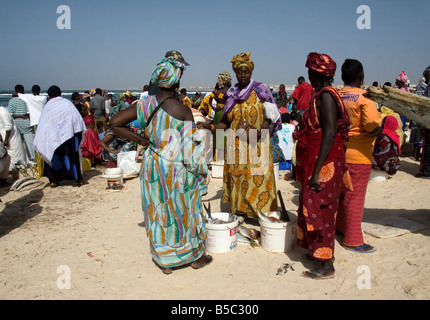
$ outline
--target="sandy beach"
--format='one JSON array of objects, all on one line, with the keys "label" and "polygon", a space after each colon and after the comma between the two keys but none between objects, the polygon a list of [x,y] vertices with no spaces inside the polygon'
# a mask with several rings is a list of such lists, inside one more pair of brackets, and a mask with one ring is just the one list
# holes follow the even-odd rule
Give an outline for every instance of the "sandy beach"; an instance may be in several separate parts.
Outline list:
[{"label": "sandy beach", "polygon": [[[234,252],[213,255],[214,261],[202,270],[184,268],[174,271],[172,275],[164,276],[151,260],[148,241],[142,221],[139,178],[127,180],[119,193],[106,191],[106,179],[102,177],[104,166],[83,173],[89,183],[79,188],[70,183],[64,183],[59,187],[51,189],[46,178],[42,178],[43,185],[28,191],[10,191],[6,186],[0,189],[1,204],[0,221],[0,300],[78,300],[85,299],[98,300],[123,299],[162,300],[286,300],[311,299],[394,299],[409,300],[430,298],[430,200],[429,193],[430,180],[415,178],[419,163],[403,156],[400,171],[391,179],[380,182],[370,181],[367,193],[364,222],[396,216],[424,225],[423,229],[396,237],[378,238],[365,234],[365,241],[375,246],[378,251],[370,254],[360,254],[344,250],[336,241],[335,257],[336,279],[319,281],[302,278],[301,273],[312,266],[301,258],[306,251],[298,247],[287,253],[272,253],[260,248],[240,243]],[[298,206],[297,183],[280,179],[277,185],[282,192],[287,209],[296,215]],[[221,204],[222,179],[212,179],[204,201],[210,201],[214,212],[228,209],[229,205]],[[368,266],[370,288],[359,287],[357,281],[361,275],[360,266]],[[70,288],[59,285],[65,270],[69,272]],[[277,276],[277,269],[287,263],[292,264],[294,269]],[[248,219],[245,225],[260,228]]]}]

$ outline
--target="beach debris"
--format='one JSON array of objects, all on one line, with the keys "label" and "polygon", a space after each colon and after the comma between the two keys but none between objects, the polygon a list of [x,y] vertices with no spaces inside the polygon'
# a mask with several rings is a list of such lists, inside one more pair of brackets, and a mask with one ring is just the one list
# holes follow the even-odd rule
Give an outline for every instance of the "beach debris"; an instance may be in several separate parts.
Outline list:
[{"label": "beach debris", "polygon": [[285,264],[284,264],[280,267],[278,269],[276,275],[283,275],[287,273],[289,271],[287,270],[295,271],[293,267],[294,263],[292,264],[287,263]]},{"label": "beach debris", "polygon": [[24,190],[22,189],[31,185],[38,184],[42,184],[43,182],[33,177],[24,177],[15,181],[12,185],[10,189],[10,191],[17,191]]},{"label": "beach debris", "polygon": [[91,253],[93,252],[87,252],[87,254],[89,257],[93,257],[95,256]]},{"label": "beach debris", "polygon": [[427,129],[430,129],[430,99],[426,97],[411,93],[384,85],[382,88],[370,86],[364,94],[365,97],[374,101],[381,105],[392,109],[398,113],[401,114],[417,123],[419,125]]}]

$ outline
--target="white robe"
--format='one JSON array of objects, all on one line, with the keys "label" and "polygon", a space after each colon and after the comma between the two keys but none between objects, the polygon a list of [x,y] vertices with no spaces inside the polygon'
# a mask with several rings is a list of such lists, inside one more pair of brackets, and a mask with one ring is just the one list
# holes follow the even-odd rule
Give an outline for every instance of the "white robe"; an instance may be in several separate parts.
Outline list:
[{"label": "white robe", "polygon": [[7,131],[11,131],[10,135],[9,146],[7,147],[8,153],[11,158],[9,169],[9,171],[12,171],[16,164],[26,165],[27,161],[24,149],[22,140],[20,134],[17,134],[17,129],[13,119],[9,112],[7,108],[0,106],[0,133],[4,142]]}]

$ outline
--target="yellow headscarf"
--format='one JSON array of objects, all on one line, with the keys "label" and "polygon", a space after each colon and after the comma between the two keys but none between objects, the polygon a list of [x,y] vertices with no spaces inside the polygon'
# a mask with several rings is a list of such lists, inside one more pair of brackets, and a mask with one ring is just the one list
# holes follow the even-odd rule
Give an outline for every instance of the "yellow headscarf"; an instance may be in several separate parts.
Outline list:
[{"label": "yellow headscarf", "polygon": [[249,53],[241,53],[235,56],[231,61],[233,68],[234,71],[236,72],[240,67],[244,66],[248,67],[251,71],[251,73],[254,69],[254,62],[251,60],[250,59],[251,52],[247,52]]}]

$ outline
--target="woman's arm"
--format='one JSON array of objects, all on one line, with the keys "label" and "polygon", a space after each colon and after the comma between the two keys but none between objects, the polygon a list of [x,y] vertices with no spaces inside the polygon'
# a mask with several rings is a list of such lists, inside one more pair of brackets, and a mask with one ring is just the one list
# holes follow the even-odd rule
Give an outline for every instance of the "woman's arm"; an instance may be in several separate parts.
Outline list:
[{"label": "woman's arm", "polygon": [[115,134],[124,138],[130,141],[135,142],[143,146],[147,146],[150,142],[145,138],[137,134],[127,127],[128,124],[137,119],[137,104],[134,104],[126,109],[122,110],[113,117],[110,121],[109,126]]},{"label": "woman's arm", "polygon": [[335,101],[333,97],[328,93],[323,93],[320,98],[319,103],[319,119],[323,134],[320,151],[316,162],[313,174],[309,183],[312,189],[317,192],[321,191],[321,187],[319,181],[319,174],[321,170],[323,165],[327,158],[332,148],[337,132],[337,106]]}]

